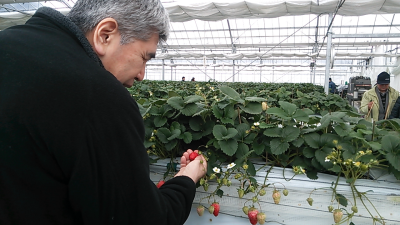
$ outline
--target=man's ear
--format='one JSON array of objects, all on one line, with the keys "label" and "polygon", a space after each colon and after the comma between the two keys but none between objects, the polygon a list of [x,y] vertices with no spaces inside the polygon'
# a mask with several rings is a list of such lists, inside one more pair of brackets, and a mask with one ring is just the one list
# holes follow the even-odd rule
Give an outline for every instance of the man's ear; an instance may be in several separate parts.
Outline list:
[{"label": "man's ear", "polygon": [[118,24],[116,20],[112,18],[106,18],[101,21],[98,24],[92,31],[92,46],[95,51],[99,56],[103,56],[107,52],[107,48],[111,45],[110,44],[116,42],[114,41],[120,42],[120,35],[118,29]]}]

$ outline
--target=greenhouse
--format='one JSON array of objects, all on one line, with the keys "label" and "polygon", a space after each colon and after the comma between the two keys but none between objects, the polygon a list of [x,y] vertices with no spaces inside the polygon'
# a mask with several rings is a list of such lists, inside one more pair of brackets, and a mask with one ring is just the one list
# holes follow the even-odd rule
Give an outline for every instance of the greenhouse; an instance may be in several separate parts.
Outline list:
[{"label": "greenhouse", "polygon": [[[158,42],[155,57],[145,64],[144,80],[126,88],[139,107],[144,123],[144,144],[150,159],[150,179],[155,183],[171,180],[180,169],[179,158],[186,149],[198,149],[207,162],[206,175],[197,182],[196,191],[190,214],[184,225],[216,224],[221,225],[261,224],[276,225],[380,224],[391,225],[400,224],[400,99],[400,0],[173,0],[160,0],[169,15],[169,37]],[[25,24],[39,8],[49,7],[67,15],[78,0],[36,1],[30,0],[0,0],[0,33],[13,26]],[[375,88],[378,101],[367,99]],[[386,85],[385,95],[380,89],[381,85]],[[4,125],[0,135],[8,131]]]}]

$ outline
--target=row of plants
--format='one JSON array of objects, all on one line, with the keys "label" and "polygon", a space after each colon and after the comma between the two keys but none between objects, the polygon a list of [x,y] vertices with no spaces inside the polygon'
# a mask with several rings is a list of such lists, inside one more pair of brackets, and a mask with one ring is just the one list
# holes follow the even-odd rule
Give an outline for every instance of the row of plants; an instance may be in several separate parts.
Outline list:
[{"label": "row of plants", "polygon": [[[336,190],[339,179],[332,183],[332,200],[327,209],[334,214],[334,222],[338,224],[352,222],[352,218],[358,210],[356,203],[360,202],[368,209],[368,199],[365,193],[359,192],[355,185],[357,179],[365,177],[369,170],[374,167],[384,168],[400,180],[400,120],[396,119],[380,121],[372,124],[366,121],[344,100],[337,95],[326,95],[321,91],[321,87],[308,84],[263,84],[245,83],[219,84],[211,82],[166,82],[148,81],[130,89],[131,93],[137,101],[144,120],[146,131],[145,145],[153,159],[164,158],[173,159],[188,148],[199,149],[208,159],[207,176],[199,181],[199,185],[209,192],[208,200],[225,196],[222,187],[231,186],[233,180],[239,181],[238,194],[240,198],[246,195],[252,196],[250,203],[242,208],[252,224],[258,223],[262,224],[267,213],[256,207],[260,197],[265,194],[265,188],[275,185],[268,183],[268,172],[263,183],[258,183],[254,177],[257,171],[251,160],[261,158],[266,162],[264,166],[271,169],[275,166],[291,169],[296,174],[304,174],[311,179],[318,179],[318,173],[330,173],[345,178],[352,191],[352,197],[345,196]],[[384,224],[384,220],[376,210],[368,210],[372,220]],[[280,191],[274,188],[273,197],[275,203],[279,205]],[[208,190],[211,182],[217,184],[215,190]],[[174,168],[169,165],[169,169],[165,174],[165,179]],[[215,206],[214,200],[209,207],[210,213]],[[311,193],[306,202],[312,205]],[[334,200],[338,203],[335,210],[333,204]],[[352,209],[347,209],[349,201]],[[283,195],[289,194],[284,190]],[[261,219],[256,220],[258,214]]]}]

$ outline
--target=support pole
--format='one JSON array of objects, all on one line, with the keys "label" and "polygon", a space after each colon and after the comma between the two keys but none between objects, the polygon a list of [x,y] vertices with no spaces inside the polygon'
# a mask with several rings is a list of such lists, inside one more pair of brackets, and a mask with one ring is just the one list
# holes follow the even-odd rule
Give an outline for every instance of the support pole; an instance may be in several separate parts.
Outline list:
[{"label": "support pole", "polygon": [[[329,92],[329,81],[331,62],[330,64],[331,58],[331,52],[332,38],[332,34],[331,29],[332,31],[332,24],[329,28],[328,32],[328,36],[326,52],[326,61],[324,85],[324,91],[327,95]],[[331,13],[329,13],[329,23],[327,24],[331,24],[333,19],[333,14]]]}]

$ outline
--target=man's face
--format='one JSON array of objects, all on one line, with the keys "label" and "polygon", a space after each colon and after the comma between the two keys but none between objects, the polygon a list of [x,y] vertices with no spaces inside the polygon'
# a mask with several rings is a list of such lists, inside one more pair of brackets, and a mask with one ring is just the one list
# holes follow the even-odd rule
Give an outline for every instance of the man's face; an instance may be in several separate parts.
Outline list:
[{"label": "man's face", "polygon": [[136,41],[126,44],[122,45],[117,41],[112,43],[110,47],[111,51],[106,53],[108,54],[102,58],[102,62],[106,70],[110,72],[126,87],[131,87],[135,80],[140,81],[144,79],[145,71],[145,65],[150,59],[155,57],[157,46],[159,39],[159,35],[155,33],[151,37],[148,41],[134,40]]},{"label": "man's face", "polygon": [[384,92],[386,92],[389,87],[389,84],[377,84],[378,90],[383,93]]}]

